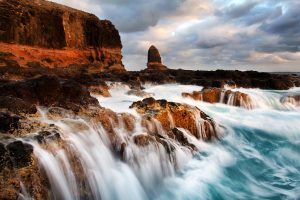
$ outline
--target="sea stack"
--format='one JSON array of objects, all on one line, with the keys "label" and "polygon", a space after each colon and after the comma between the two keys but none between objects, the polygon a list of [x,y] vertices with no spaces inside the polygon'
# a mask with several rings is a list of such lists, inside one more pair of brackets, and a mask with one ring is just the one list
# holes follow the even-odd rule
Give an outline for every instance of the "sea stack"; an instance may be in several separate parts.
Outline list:
[{"label": "sea stack", "polygon": [[166,66],[162,64],[161,58],[160,54],[158,50],[155,46],[151,45],[148,51],[148,56],[147,69],[150,70],[166,70],[167,68]]}]

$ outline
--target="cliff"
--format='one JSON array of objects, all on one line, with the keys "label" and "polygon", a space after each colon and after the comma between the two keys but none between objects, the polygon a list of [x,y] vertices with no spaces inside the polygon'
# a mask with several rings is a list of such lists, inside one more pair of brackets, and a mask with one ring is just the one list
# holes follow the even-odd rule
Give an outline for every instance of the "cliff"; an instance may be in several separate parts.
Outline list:
[{"label": "cliff", "polygon": [[118,31],[110,21],[106,20],[100,20],[94,15],[54,3],[43,0],[2,0],[0,3],[0,52],[5,53],[6,57],[6,62],[2,61],[0,66],[7,65],[7,59],[15,61],[22,67],[27,67],[33,62],[37,62],[46,67],[67,67],[71,65],[81,65],[86,64],[91,65],[101,71],[109,69],[124,70],[121,53],[122,45]]}]

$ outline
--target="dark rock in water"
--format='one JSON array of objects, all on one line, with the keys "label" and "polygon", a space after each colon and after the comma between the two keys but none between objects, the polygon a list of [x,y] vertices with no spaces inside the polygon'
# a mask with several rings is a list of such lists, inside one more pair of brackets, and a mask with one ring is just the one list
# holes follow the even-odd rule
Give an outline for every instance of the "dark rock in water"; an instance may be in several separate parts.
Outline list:
[{"label": "dark rock in water", "polygon": [[295,86],[297,87],[300,86],[300,77],[286,74],[275,74],[251,71],[227,71],[223,70],[211,71],[198,71],[177,69],[155,70],[148,70],[151,68],[137,72],[127,72],[111,73],[109,72],[97,74],[104,81],[120,82],[127,83],[131,80],[139,80],[140,84],[148,83],[163,84],[170,83],[174,83],[196,85],[203,86],[207,88],[212,87],[222,88],[226,85],[232,87],[255,88],[266,89],[285,90]]},{"label": "dark rock in water", "polygon": [[24,143],[21,141],[14,141],[6,146],[6,148],[10,156],[10,158],[14,167],[20,168],[23,167],[30,165],[31,161],[31,157],[33,152],[33,147],[29,144]]},{"label": "dark rock in water", "polygon": [[5,141],[10,143],[6,145],[0,143],[0,199],[5,199],[9,200],[23,198],[20,194],[23,190],[25,188],[33,199],[49,199],[47,193],[49,185],[44,173],[41,172],[38,163],[36,159],[33,155],[33,147],[29,144],[27,144],[21,141]]},{"label": "dark rock in water", "polygon": [[84,71],[83,73],[78,74],[73,77],[71,75],[71,79],[74,80],[82,85],[86,86],[91,93],[102,96],[107,97],[111,96],[109,92],[109,88],[105,82],[99,78],[98,78],[96,74],[88,74],[88,73]]},{"label": "dark rock in water", "polygon": [[281,103],[287,104],[291,104],[295,106],[300,106],[300,95],[288,95],[286,96],[285,96],[280,99]]},{"label": "dark rock in water", "polygon": [[0,172],[2,169],[7,163],[6,156],[7,158],[7,151],[4,144],[0,143]]},{"label": "dark rock in water", "polygon": [[182,131],[177,128],[173,128],[172,131],[172,132],[175,136],[177,141],[178,141],[184,146],[189,146],[192,150],[196,150],[197,149],[195,145],[190,143],[187,138]]},{"label": "dark rock in water", "polygon": [[161,58],[160,54],[158,50],[155,46],[152,45],[149,49],[148,52],[148,56],[147,69],[150,70],[165,70],[168,68],[162,64]]},{"label": "dark rock in water", "polygon": [[11,96],[0,96],[0,108],[5,109],[6,109],[11,112],[17,114],[25,113],[26,114],[33,114],[37,112],[36,106],[29,103],[19,98]]},{"label": "dark rock in water", "polygon": [[11,132],[18,128],[19,126],[19,122],[20,118],[19,116],[11,115],[7,113],[0,112],[0,132],[4,133]]},{"label": "dark rock in water", "polygon": [[1,95],[6,96],[18,98],[30,104],[35,105],[50,106],[55,107],[55,106],[73,110],[78,111],[81,106],[98,105],[98,102],[95,98],[91,97],[89,91],[84,87],[75,81],[71,80],[62,80],[56,77],[52,76],[41,76],[36,78],[22,81],[14,81],[10,82],[0,85],[0,91]]},{"label": "dark rock in water", "polygon": [[60,134],[56,130],[53,130],[49,131],[40,131],[35,137],[34,135],[34,139],[35,139],[41,144],[45,143],[47,139],[48,140],[55,141],[60,139]]},{"label": "dark rock in water", "polygon": [[204,101],[210,103],[223,103],[234,106],[243,107],[249,109],[253,108],[253,103],[249,95],[246,94],[238,91],[235,92],[230,90],[227,90],[219,88],[206,88],[201,91],[195,91],[192,93],[182,93],[183,98],[184,97],[189,97],[194,99],[195,100]]}]

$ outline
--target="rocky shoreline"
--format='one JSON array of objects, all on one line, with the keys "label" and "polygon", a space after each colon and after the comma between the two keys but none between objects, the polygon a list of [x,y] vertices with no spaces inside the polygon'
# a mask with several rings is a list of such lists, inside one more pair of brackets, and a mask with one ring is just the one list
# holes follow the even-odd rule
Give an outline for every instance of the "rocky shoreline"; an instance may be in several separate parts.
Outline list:
[{"label": "rocky shoreline", "polygon": [[[179,84],[204,86],[204,90],[183,94],[183,96],[212,103],[220,102],[220,98],[225,86],[251,88],[282,90],[300,86],[300,77],[296,75],[275,74],[250,71],[197,71],[168,69],[162,62],[159,52],[156,47],[151,46],[148,53],[148,60],[147,69],[140,71],[126,71],[123,65],[121,52],[122,46],[118,31],[110,21],[104,20],[99,20],[96,16],[63,6],[45,1],[13,0],[0,1],[0,160],[0,199],[17,199],[25,184],[27,192],[36,199],[51,199],[49,192],[50,184],[44,171],[39,167],[37,159],[33,154],[34,148],[28,141],[34,141],[46,148],[49,142],[66,149],[65,142],[61,136],[61,130],[55,125],[42,122],[41,118],[46,117],[52,120],[81,119],[103,127],[108,137],[112,150],[119,159],[126,162],[126,150],[131,140],[141,148],[153,145],[157,148],[163,147],[171,158],[175,149],[174,142],[194,153],[198,149],[186,138],[185,131],[194,137],[206,141],[213,141],[219,138],[218,131],[219,125],[198,107],[151,98],[146,98],[141,101],[134,102],[131,106],[138,114],[140,119],[128,113],[117,113],[101,106],[97,100],[91,94],[100,95],[106,97],[110,96],[108,82],[117,82],[127,85],[131,88],[134,95],[145,96],[142,90],[144,84]],[[233,92],[229,90],[225,92],[224,103],[228,103],[229,96],[235,94],[232,105],[241,106],[243,101],[250,105],[249,97],[242,93]],[[74,156],[72,162],[77,163],[78,182],[82,183],[84,190],[89,191],[84,181],[80,179],[84,171]],[[126,134],[125,139],[120,137],[116,132],[116,127],[125,126]],[[69,123],[80,130],[89,129],[83,124]],[[299,96],[286,98],[281,101],[299,101]],[[137,134],[135,129],[138,122],[143,131]],[[89,198],[88,192],[81,192]],[[47,35],[42,33],[49,30]]]}]

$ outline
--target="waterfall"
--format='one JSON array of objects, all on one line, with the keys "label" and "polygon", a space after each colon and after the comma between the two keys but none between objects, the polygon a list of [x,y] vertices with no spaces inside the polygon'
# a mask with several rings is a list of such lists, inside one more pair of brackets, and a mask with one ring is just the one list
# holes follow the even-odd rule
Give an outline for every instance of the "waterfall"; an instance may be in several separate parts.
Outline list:
[{"label": "waterfall", "polygon": [[[297,187],[300,187],[296,181],[300,178],[297,173],[300,169],[300,165],[296,158],[300,153],[297,147],[299,143],[299,109],[295,104],[291,105],[282,101],[285,96],[299,92],[298,88],[285,91],[279,91],[236,88],[232,91],[240,91],[250,96],[254,104],[252,110],[244,109],[247,105],[236,107],[219,103],[213,104],[182,97],[181,92],[189,92],[203,89],[198,87],[172,85],[146,86],[145,92],[153,93],[155,98],[191,105],[202,110],[196,109],[193,114],[197,129],[196,136],[186,129],[177,127],[172,115],[168,113],[167,117],[170,122],[170,128],[176,128],[184,139],[189,145],[185,145],[170,137],[160,122],[154,118],[144,121],[142,116],[128,107],[135,101],[143,99],[127,93],[130,89],[125,86],[115,84],[110,91],[112,96],[107,98],[96,96],[102,106],[109,108],[118,113],[117,118],[117,125],[111,118],[112,131],[108,131],[99,123],[92,122],[83,117],[65,114],[60,117],[53,117],[48,108],[39,108],[40,117],[39,121],[44,124],[52,125],[57,128],[60,138],[56,140],[50,138],[40,143],[35,140],[29,139],[23,140],[34,147],[34,155],[38,162],[41,173],[47,181],[49,185],[47,197],[51,199],[114,199],[201,199],[236,198],[249,199],[252,195],[257,199],[282,196],[291,199],[299,198]],[[222,138],[218,141],[209,143],[205,142],[207,129],[215,129]],[[21,182],[21,187],[19,199],[33,199],[27,185]],[[130,132],[122,117],[124,112],[132,116],[133,128]],[[214,127],[201,117],[201,110],[213,118],[217,125]],[[273,181],[277,184],[289,185],[290,191],[267,185]],[[150,142],[156,132],[161,142]],[[234,190],[239,187],[242,197]],[[228,104],[236,97],[228,97]],[[259,170],[265,171],[263,175],[259,174]],[[276,181],[269,178],[278,176]],[[257,166],[261,167],[257,171],[253,171]],[[261,176],[265,180],[258,180]],[[290,180],[290,184],[284,180]]]},{"label": "waterfall", "polygon": [[34,147],[34,154],[37,158],[50,183],[51,192],[51,198],[56,199],[80,199],[84,198],[93,199],[146,199],[155,194],[155,189],[162,181],[166,177],[173,176],[176,170],[183,166],[186,162],[192,158],[192,152],[188,149],[180,145],[164,133],[163,129],[158,121],[155,121],[150,125],[155,127],[175,149],[170,155],[161,144],[155,143],[142,147],[135,144],[132,138],[138,134],[148,134],[143,126],[141,126],[140,119],[136,119],[135,124],[135,131],[130,136],[122,125],[114,128],[116,133],[121,140],[126,140],[127,146],[124,155],[124,161],[115,156],[108,138],[109,133],[99,124],[92,124],[80,118],[68,118],[57,120],[47,118],[47,109],[38,109],[41,113],[43,123],[53,124],[58,127],[61,137],[61,142],[46,141],[46,144],[39,144],[36,142],[30,142]]}]

